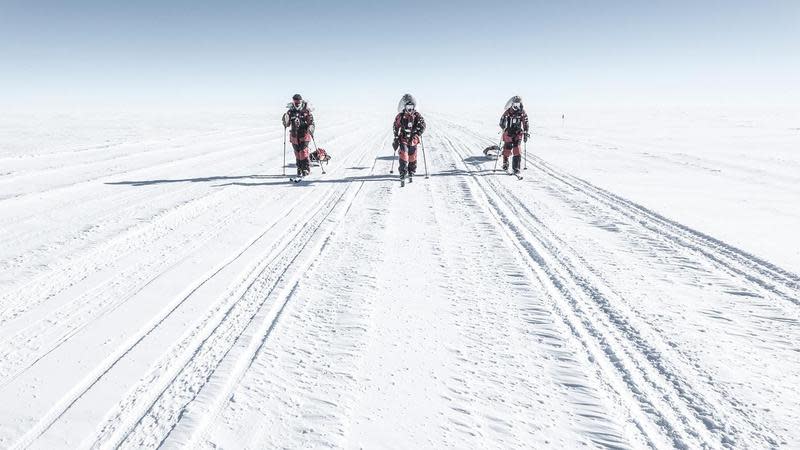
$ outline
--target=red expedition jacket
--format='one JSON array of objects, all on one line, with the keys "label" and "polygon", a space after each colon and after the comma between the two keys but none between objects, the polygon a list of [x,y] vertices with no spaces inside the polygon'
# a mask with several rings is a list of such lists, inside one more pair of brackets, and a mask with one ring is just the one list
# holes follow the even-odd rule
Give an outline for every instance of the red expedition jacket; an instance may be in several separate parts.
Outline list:
[{"label": "red expedition jacket", "polygon": [[426,126],[424,119],[420,113],[416,111],[409,112],[404,112],[398,113],[395,119],[393,128],[395,137],[398,138],[400,143],[406,145],[415,146],[419,144],[420,140],[420,136],[424,133]]},{"label": "red expedition jacket", "polygon": [[299,144],[301,141],[308,142],[312,140],[312,136],[314,129],[314,119],[310,109],[309,111],[305,104],[302,109],[298,110],[291,107],[283,117],[284,123],[291,125],[290,140],[292,144]]},{"label": "red expedition jacket", "polygon": [[504,131],[504,138],[507,137],[514,140],[520,140],[525,133],[529,131],[529,123],[527,113],[522,109],[516,110],[512,108],[508,108],[503,114],[500,120],[500,126]]}]

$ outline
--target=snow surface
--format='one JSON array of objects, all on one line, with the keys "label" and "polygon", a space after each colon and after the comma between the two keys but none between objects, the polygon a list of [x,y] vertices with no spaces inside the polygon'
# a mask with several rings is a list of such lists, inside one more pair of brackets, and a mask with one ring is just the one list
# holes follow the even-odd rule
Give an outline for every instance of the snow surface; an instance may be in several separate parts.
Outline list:
[{"label": "snow surface", "polygon": [[495,116],[426,114],[425,161],[432,176],[425,180],[422,160],[413,183],[401,188],[391,171],[391,111],[385,116],[318,112],[317,140],[334,156],[326,171],[294,185],[282,173],[283,132],[277,111],[267,115],[0,115],[0,448],[444,448],[575,448],[583,445],[619,448],[800,448],[800,210],[800,124],[795,113],[757,117],[654,111],[638,115],[583,113],[531,113],[535,129],[522,182],[497,171],[481,150],[498,140]]}]

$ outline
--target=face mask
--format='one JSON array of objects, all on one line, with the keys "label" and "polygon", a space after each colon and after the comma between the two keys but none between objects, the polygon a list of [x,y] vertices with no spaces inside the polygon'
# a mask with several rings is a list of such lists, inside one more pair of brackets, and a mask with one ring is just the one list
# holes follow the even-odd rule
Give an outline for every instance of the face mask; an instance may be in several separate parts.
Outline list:
[{"label": "face mask", "polygon": [[405,110],[406,112],[410,112],[414,110],[414,105],[413,105],[410,104],[405,106]]},{"label": "face mask", "polygon": [[521,108],[521,103],[513,103],[512,106],[512,108],[517,109],[517,110]]},{"label": "face mask", "polygon": [[302,105],[302,101],[296,101],[298,102],[294,102],[294,108],[298,110],[301,109]]}]

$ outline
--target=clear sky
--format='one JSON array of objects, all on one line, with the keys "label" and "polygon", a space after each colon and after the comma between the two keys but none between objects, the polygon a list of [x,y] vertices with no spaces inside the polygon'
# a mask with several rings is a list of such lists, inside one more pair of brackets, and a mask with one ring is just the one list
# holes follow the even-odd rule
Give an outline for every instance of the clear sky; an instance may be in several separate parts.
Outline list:
[{"label": "clear sky", "polygon": [[435,109],[501,103],[514,93],[522,94],[529,105],[800,105],[800,1],[614,1],[520,1],[514,0],[445,2],[408,0],[382,1],[121,1],[0,1],[0,107],[119,106],[225,106],[245,108],[284,104],[293,93],[301,92],[319,105],[394,105],[402,92],[410,92]]}]

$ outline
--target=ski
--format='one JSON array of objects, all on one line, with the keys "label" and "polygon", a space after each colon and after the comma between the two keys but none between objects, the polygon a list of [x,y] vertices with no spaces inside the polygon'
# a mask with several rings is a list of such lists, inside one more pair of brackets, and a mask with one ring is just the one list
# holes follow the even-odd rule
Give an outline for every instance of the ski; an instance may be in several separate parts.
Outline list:
[{"label": "ski", "polygon": [[310,176],[310,174],[308,175],[304,175],[292,177],[289,178],[290,181],[294,183],[298,183],[302,181],[309,176]]},{"label": "ski", "polygon": [[518,180],[522,180],[523,178],[523,176],[516,173],[513,173],[513,174]]}]

